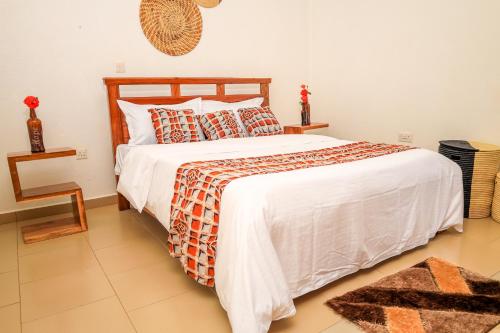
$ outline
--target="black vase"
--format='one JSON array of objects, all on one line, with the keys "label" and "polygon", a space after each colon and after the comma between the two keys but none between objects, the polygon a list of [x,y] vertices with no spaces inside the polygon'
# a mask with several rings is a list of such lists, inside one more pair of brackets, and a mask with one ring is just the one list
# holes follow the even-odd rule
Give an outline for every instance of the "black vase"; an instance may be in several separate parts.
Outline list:
[{"label": "black vase", "polygon": [[311,124],[310,115],[310,104],[308,103],[302,103],[301,120],[301,125],[303,126],[307,126]]}]

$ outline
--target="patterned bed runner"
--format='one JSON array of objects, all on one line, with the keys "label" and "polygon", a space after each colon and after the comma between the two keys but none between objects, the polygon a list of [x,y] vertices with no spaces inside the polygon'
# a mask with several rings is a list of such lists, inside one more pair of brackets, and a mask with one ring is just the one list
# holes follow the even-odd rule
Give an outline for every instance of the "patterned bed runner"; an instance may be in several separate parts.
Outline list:
[{"label": "patterned bed runner", "polygon": [[257,157],[195,162],[185,163],[178,168],[174,187],[174,195],[171,202],[170,229],[168,240],[170,255],[180,259],[186,273],[200,284],[213,287],[215,273],[214,269],[216,256],[217,239],[221,198],[225,187],[233,180],[254,175],[275,173],[351,162],[400,152],[412,149],[406,146],[382,144],[373,144],[366,142],[359,142],[342,146],[303,152]]}]

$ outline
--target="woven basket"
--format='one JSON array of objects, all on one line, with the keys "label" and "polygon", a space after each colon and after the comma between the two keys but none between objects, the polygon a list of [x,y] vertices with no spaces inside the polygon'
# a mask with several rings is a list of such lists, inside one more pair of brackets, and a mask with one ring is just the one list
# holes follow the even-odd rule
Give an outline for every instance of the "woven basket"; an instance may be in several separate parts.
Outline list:
[{"label": "woven basket", "polygon": [[440,142],[439,152],[453,160],[462,167],[464,187],[464,201],[465,205],[464,214],[465,218],[485,218],[490,216],[493,198],[495,183],[495,179],[499,169],[500,163],[500,147],[476,142],[451,140]]},{"label": "woven basket", "polygon": [[193,50],[197,45],[201,37],[202,29],[202,18],[199,8],[193,0],[142,0],[140,8],[140,20],[143,31],[148,40],[160,51],[169,55],[176,56],[183,55]]},{"label": "woven basket", "polygon": [[207,8],[212,8],[218,6],[222,0],[195,0],[196,3],[201,6]]},{"label": "woven basket", "polygon": [[500,173],[498,173],[496,178],[496,182],[495,191],[492,208],[492,216],[495,221],[500,223]]}]

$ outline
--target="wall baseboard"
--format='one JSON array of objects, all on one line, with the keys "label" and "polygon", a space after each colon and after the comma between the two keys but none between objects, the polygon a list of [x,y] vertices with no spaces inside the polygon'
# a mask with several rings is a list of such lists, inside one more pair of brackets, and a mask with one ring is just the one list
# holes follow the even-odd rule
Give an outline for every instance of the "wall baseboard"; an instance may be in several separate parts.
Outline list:
[{"label": "wall baseboard", "polygon": [[[27,209],[14,212],[0,213],[0,225],[14,222],[38,218],[48,216],[62,214],[72,212],[72,203],[63,203],[55,205],[43,207]],[[107,196],[85,200],[85,209],[90,209],[115,204],[119,201],[117,195],[111,195]]]}]

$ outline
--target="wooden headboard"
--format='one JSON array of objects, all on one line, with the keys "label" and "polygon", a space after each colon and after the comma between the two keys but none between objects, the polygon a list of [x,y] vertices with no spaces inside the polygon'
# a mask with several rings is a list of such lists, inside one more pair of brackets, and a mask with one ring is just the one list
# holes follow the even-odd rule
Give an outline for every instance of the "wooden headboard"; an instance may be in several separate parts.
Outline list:
[{"label": "wooden headboard", "polygon": [[[271,78],[182,78],[144,77],[126,77],[112,78],[108,77],[103,79],[107,88],[113,147],[113,155],[115,158],[117,146],[121,144],[127,144],[129,140],[129,134],[125,116],[120,109],[116,100],[122,100],[137,104],[176,104],[200,97],[207,100],[213,100],[227,102],[237,102],[258,97],[264,97],[263,106],[269,106],[269,86],[271,82]],[[167,85],[170,85],[170,95],[149,97],[120,97],[120,86],[135,86]],[[181,85],[215,85],[216,91],[215,95],[182,95]],[[256,94],[226,94],[226,85],[237,85],[239,84],[256,84],[260,85],[260,92]],[[118,193],[118,206],[120,210],[125,210],[130,208],[130,204],[124,196]]]},{"label": "wooden headboard", "polygon": [[[113,148],[114,156],[118,145],[128,143],[129,137],[128,128],[124,116],[117,103],[118,99],[137,104],[176,104],[200,97],[207,100],[213,100],[227,102],[237,102],[257,97],[264,97],[264,106],[269,106],[269,85],[271,82],[271,78],[190,78],[138,77],[129,77],[109,78],[103,79],[107,87],[109,108],[111,124]],[[171,94],[167,96],[141,97],[120,97],[120,86],[130,86],[132,85],[170,85]],[[216,95],[182,95],[181,89],[181,85],[215,85],[216,89]],[[260,93],[254,94],[226,94],[226,85],[246,84],[256,84],[260,85]]]}]

